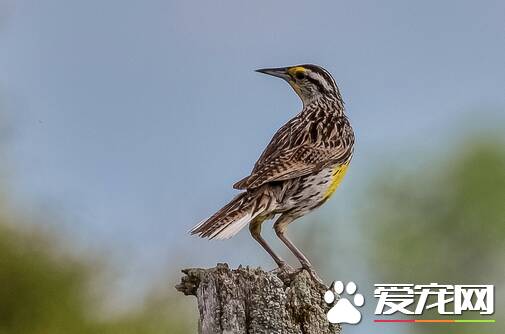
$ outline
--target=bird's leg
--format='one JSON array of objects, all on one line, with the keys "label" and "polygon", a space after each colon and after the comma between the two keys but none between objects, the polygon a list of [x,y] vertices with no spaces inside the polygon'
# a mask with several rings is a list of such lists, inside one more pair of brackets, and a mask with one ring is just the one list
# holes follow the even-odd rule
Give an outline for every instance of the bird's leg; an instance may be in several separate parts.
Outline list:
[{"label": "bird's leg", "polygon": [[294,218],[287,216],[281,215],[274,224],[274,229],[276,233],[279,238],[290,250],[297,258],[300,262],[303,268],[303,269],[307,270],[313,279],[320,284],[325,287],[327,287],[317,274],[312,265],[305,255],[289,240],[285,234],[286,229],[288,224],[292,222]]},{"label": "bird's leg", "polygon": [[274,252],[261,235],[261,226],[264,221],[260,219],[256,219],[249,224],[249,229],[252,236],[268,253],[274,260],[280,269],[288,271],[293,271],[293,268]]}]

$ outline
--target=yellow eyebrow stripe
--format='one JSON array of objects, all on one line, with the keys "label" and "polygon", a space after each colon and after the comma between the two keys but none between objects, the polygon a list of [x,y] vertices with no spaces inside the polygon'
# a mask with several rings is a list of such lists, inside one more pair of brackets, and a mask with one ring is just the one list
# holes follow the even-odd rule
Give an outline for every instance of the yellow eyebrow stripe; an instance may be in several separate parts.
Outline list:
[{"label": "yellow eyebrow stripe", "polygon": [[305,72],[307,70],[304,67],[300,66],[294,66],[296,67],[292,67],[288,69],[288,73],[293,76],[298,72],[303,71],[301,72]]}]

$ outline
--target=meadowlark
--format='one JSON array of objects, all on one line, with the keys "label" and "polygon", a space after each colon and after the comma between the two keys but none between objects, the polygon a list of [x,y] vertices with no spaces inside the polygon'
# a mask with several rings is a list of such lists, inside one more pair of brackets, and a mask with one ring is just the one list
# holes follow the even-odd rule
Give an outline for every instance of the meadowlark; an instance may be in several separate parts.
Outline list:
[{"label": "meadowlark", "polygon": [[219,211],[193,228],[190,233],[213,239],[226,239],[232,237],[248,224],[251,235],[270,255],[281,269],[290,268],[283,259],[274,252],[260,234],[262,223],[266,220],[280,214],[274,224],[274,229],[278,237],[299,260],[303,268],[309,271],[313,277],[321,282],[308,259],[286,236],[287,225],[325,203],[341,182],[347,170],[353,154],[354,140],[354,133],[349,121],[344,112],[344,104],[338,87],[329,72],[317,65],[298,65],[289,67],[261,69],[258,72],[281,78],[288,82],[303,102],[303,110],[278,130],[255,164],[251,174],[233,185],[234,189],[244,190]]}]

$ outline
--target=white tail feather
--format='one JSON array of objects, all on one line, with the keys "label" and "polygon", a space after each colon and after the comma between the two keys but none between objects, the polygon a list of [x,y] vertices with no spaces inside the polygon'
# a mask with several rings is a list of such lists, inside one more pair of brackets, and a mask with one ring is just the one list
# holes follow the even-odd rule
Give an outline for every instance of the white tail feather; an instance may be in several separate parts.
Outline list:
[{"label": "white tail feather", "polygon": [[207,218],[202,220],[196,225],[191,228],[192,229],[187,232],[191,234],[192,234],[206,222],[210,217]]},{"label": "white tail feather", "polygon": [[217,239],[219,240],[228,239],[235,235],[251,221],[259,214],[259,212],[255,214],[249,213],[241,218],[227,225],[224,229],[215,231],[210,237],[212,239]]}]

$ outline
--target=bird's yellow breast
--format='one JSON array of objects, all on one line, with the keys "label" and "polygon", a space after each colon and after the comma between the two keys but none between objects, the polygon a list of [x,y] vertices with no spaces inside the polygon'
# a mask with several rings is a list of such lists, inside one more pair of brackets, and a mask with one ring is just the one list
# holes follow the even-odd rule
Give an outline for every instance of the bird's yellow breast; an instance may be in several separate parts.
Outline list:
[{"label": "bird's yellow breast", "polygon": [[350,163],[347,163],[342,165],[338,165],[333,169],[332,174],[331,181],[329,185],[324,194],[324,199],[328,199],[335,191],[343,179],[347,171],[349,164]]}]

